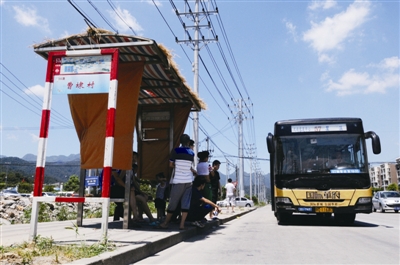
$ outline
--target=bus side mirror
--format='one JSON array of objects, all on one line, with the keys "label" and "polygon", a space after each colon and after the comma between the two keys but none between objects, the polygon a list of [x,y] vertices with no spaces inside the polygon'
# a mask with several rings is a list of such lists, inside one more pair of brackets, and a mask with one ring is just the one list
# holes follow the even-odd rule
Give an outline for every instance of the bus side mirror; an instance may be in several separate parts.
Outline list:
[{"label": "bus side mirror", "polygon": [[380,139],[378,135],[374,132],[373,131],[369,131],[365,133],[365,137],[366,139],[371,138],[372,142],[372,147],[374,155],[375,154],[380,154],[381,152],[381,148]]},{"label": "bus side mirror", "polygon": [[274,142],[274,138],[273,134],[269,133],[266,139],[267,144],[268,152],[271,154],[275,152]]}]

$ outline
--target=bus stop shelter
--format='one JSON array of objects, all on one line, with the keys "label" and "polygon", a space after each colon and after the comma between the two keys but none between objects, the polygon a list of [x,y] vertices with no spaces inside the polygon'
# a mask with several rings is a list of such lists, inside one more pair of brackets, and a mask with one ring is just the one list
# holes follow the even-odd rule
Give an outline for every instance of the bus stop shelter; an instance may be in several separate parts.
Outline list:
[{"label": "bus stop shelter", "polygon": [[[101,49],[118,49],[119,53],[118,66],[118,83],[115,116],[115,126],[113,144],[112,168],[130,170],[132,166],[132,148],[135,137],[137,142],[138,160],[138,173],[143,179],[154,180],[156,175],[161,172],[166,176],[170,176],[171,171],[168,160],[171,149],[179,145],[179,137],[184,131],[191,111],[200,111],[206,107],[203,101],[191,90],[172,59],[172,54],[162,45],[158,44],[153,40],[142,37],[118,34],[103,30],[90,28],[85,32],[60,39],[48,41],[34,46],[34,51],[42,57],[47,60],[52,52],[85,51],[91,51]],[[70,109],[77,135],[80,141],[81,169],[80,196],[84,195],[84,179],[86,175],[85,170],[103,168],[104,162],[107,115],[108,94],[68,94],[68,98]],[[43,185],[44,172],[35,175],[35,186],[40,183],[40,191]],[[129,200],[125,197],[125,206],[129,206]],[[36,164],[43,163],[44,169],[45,157]],[[124,219],[124,229],[128,221]],[[136,127],[136,137],[134,134]]]}]

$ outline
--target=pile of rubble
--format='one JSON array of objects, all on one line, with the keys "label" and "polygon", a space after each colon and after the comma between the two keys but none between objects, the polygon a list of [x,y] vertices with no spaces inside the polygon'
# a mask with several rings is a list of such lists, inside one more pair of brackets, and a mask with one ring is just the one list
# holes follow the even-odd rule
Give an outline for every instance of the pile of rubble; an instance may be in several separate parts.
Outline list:
[{"label": "pile of rubble", "polygon": [[27,210],[31,208],[31,198],[23,197],[5,197],[1,196],[0,199],[0,222],[2,225],[15,224],[26,223],[26,221],[24,217],[24,210]]},{"label": "pile of rubble", "polygon": [[[30,223],[32,204],[32,198],[26,197],[6,197],[0,196],[0,225],[21,224],[26,223]],[[76,219],[77,209],[78,204],[74,203],[41,203],[41,207],[39,207],[39,221],[59,221]],[[101,217],[101,203],[84,203],[84,217]]]}]

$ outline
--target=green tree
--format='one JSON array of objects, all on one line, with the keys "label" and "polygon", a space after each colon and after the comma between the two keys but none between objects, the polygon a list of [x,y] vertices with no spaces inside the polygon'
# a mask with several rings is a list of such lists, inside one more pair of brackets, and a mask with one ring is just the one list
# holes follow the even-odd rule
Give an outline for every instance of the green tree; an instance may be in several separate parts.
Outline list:
[{"label": "green tree", "polygon": [[379,188],[373,187],[372,190],[373,194],[377,192],[378,191],[383,191],[383,188]]},{"label": "green tree", "polygon": [[25,182],[23,182],[18,185],[18,192],[21,193],[31,193],[33,190],[33,185],[31,183]]},{"label": "green tree", "polygon": [[79,177],[76,175],[71,175],[69,179],[64,185],[63,190],[65,191],[69,191],[78,192],[80,185]]},{"label": "green tree", "polygon": [[43,192],[54,192],[55,190],[53,185],[45,185],[43,189]]},{"label": "green tree", "polygon": [[398,191],[398,186],[395,184],[393,183],[387,186],[387,190],[392,191]]},{"label": "green tree", "polygon": [[259,201],[258,203],[258,197],[254,195],[253,194],[252,199],[255,205],[258,205]]}]

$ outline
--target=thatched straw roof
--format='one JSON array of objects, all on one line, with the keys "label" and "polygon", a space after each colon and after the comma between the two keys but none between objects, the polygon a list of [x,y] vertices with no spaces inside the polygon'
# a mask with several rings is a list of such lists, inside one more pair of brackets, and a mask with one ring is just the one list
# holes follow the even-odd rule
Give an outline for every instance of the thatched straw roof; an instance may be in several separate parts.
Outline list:
[{"label": "thatched straw roof", "polygon": [[50,51],[76,50],[107,48],[119,48],[120,54],[119,62],[124,62],[141,61],[145,62],[139,99],[139,105],[164,104],[185,104],[192,103],[192,108],[197,111],[207,108],[205,104],[194,91],[190,88],[185,79],[180,73],[177,65],[173,60],[171,52],[167,48],[162,45],[158,44],[153,40],[141,37],[121,34],[116,34],[106,30],[89,28],[86,32],[79,34],[73,35],[57,40],[49,40],[40,44],[34,45],[34,51],[46,59]]}]

